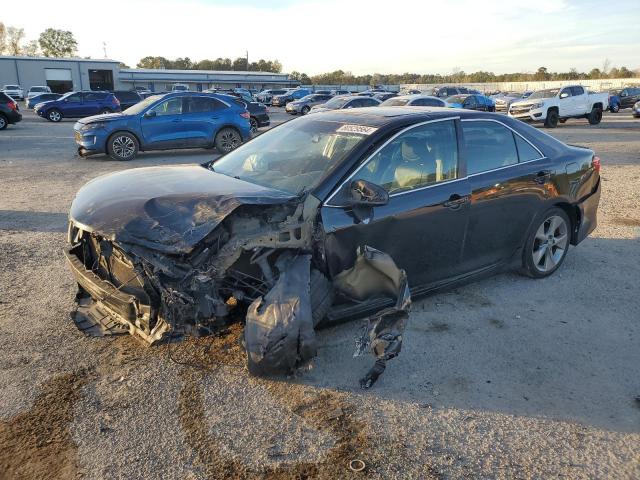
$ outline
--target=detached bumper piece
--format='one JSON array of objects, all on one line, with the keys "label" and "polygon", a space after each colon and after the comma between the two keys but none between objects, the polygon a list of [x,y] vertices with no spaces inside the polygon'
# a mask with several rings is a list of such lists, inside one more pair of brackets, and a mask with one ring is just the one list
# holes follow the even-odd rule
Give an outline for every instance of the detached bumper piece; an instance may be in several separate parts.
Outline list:
[{"label": "detached bumper piece", "polygon": [[384,296],[395,299],[395,305],[384,309],[369,317],[360,338],[356,340],[356,351],[353,356],[363,355],[368,349],[376,359],[374,365],[360,381],[361,388],[368,389],[375,383],[386,367],[386,362],[399,354],[402,346],[402,339],[407,321],[411,303],[410,292],[405,271],[398,268],[392,258],[388,254],[367,246],[359,249],[356,261],[353,267],[340,273],[334,280],[335,287],[355,300],[365,301]]}]

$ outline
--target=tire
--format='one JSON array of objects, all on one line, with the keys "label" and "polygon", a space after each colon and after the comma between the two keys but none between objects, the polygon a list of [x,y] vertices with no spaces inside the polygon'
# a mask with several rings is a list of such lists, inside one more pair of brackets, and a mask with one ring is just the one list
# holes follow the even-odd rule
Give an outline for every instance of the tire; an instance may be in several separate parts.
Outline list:
[{"label": "tire", "polygon": [[258,120],[253,117],[250,117],[250,125],[251,133],[253,134],[257,133],[259,126]]},{"label": "tire", "polygon": [[609,107],[609,111],[612,113],[618,113],[620,109],[619,104],[617,104]]},{"label": "tire", "polygon": [[325,318],[333,303],[334,297],[334,291],[331,282],[319,271],[313,268],[312,267],[310,278],[310,300],[314,327],[318,326]]},{"label": "tire", "polygon": [[47,112],[47,119],[52,122],[57,123],[61,121],[62,119],[62,113],[57,109],[51,109],[51,110]]},{"label": "tire", "polygon": [[2,114],[0,112],[0,130],[2,130],[6,129],[8,125],[8,121],[6,117]]},{"label": "tire", "polygon": [[557,207],[553,207],[540,216],[533,226],[524,245],[523,252],[522,273],[533,278],[545,278],[554,273],[562,264],[569,248],[571,232],[571,222],[565,211]]},{"label": "tire", "polygon": [[128,161],[133,159],[137,156],[139,149],[139,143],[135,136],[127,132],[116,132],[107,140],[107,153],[112,159],[120,161]]},{"label": "tire", "polygon": [[239,132],[235,128],[229,127],[222,128],[216,135],[214,142],[216,149],[221,153],[227,153],[233,150],[239,146],[242,142],[242,138]]},{"label": "tire", "polygon": [[553,110],[551,110],[547,112],[547,116],[545,122],[544,121],[544,126],[548,128],[556,128],[559,120],[559,116],[557,111]]},{"label": "tire", "polygon": [[603,114],[602,109],[598,108],[599,107],[594,107],[590,113],[588,117],[588,121],[590,125],[596,125],[600,123],[602,119]]},{"label": "tire", "polygon": [[106,108],[104,109],[103,109],[98,113],[101,114],[108,114],[113,112],[110,109]]},{"label": "tire", "polygon": [[304,106],[301,110],[302,115],[306,115],[310,110],[310,108],[308,106]]}]

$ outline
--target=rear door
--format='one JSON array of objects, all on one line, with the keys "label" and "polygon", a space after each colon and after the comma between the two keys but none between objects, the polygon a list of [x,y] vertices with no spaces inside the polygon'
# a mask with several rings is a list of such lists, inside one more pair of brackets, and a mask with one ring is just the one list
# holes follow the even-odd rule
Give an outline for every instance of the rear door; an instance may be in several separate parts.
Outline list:
[{"label": "rear door", "polygon": [[99,92],[86,92],[82,94],[83,96],[83,102],[81,110],[82,115],[95,115],[99,113],[103,106],[103,101],[106,96],[106,94]]},{"label": "rear door", "polygon": [[565,117],[575,115],[576,109],[575,103],[572,94],[571,87],[564,87],[560,92],[558,96],[559,114],[561,117]]},{"label": "rear door", "polygon": [[146,149],[161,149],[180,148],[184,146],[186,134],[182,115],[183,109],[183,97],[172,97],[161,102],[147,111],[141,119],[141,128]]},{"label": "rear door", "polygon": [[[461,273],[461,257],[469,208],[469,183],[459,168],[456,120],[449,119],[421,123],[404,130],[390,139],[362,163],[327,201],[321,212],[324,225],[331,225],[326,244],[327,259],[331,276],[352,265],[358,245],[368,245],[388,253],[400,267],[406,270],[410,285],[415,286],[435,283]],[[349,207],[341,205],[340,199],[353,180],[367,180],[385,188],[389,194],[389,204],[372,208],[369,216],[361,218]]]},{"label": "rear door", "polygon": [[591,111],[590,101],[589,97],[585,92],[583,86],[571,86],[572,97],[574,101],[574,106],[576,115],[588,113]]},{"label": "rear door", "polygon": [[531,221],[541,208],[551,186],[550,182],[552,174],[550,161],[536,148],[521,136],[497,120],[475,120],[467,119],[462,121],[463,143],[462,155],[465,159],[471,194],[469,221],[463,259],[466,271],[473,271],[501,263],[511,257],[518,248],[522,246]]},{"label": "rear door", "polygon": [[224,103],[215,98],[203,96],[193,96],[185,98],[185,109],[182,115],[182,127],[185,133],[185,147],[204,147],[213,144],[214,139],[214,135],[217,131],[221,122],[221,118],[224,114],[224,110],[228,108]]}]

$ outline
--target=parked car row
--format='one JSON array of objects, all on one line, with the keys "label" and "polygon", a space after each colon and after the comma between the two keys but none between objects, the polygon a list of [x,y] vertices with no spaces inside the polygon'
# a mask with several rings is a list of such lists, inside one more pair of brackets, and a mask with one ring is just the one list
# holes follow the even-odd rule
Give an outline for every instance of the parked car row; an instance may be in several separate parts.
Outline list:
[{"label": "parked car row", "polygon": [[620,109],[633,108],[638,101],[640,101],[640,87],[626,87],[621,89],[613,90],[609,91],[609,110],[613,113],[617,113]]}]

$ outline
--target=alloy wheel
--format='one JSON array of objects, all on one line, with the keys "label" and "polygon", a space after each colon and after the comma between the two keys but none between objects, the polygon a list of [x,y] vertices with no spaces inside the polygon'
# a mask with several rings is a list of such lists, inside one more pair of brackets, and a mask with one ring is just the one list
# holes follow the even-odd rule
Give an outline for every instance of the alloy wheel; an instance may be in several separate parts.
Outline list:
[{"label": "alloy wheel", "polygon": [[241,144],[241,140],[239,134],[233,130],[229,129],[224,131],[220,135],[220,145],[222,149],[226,152],[228,152],[234,149]]},{"label": "alloy wheel", "polygon": [[134,142],[129,136],[122,135],[115,138],[112,143],[112,150],[118,157],[123,158],[128,158],[133,155],[135,150],[135,146]]},{"label": "alloy wheel", "polygon": [[255,134],[258,130],[258,123],[256,119],[252,118],[250,120],[250,125],[251,133]]},{"label": "alloy wheel", "polygon": [[554,269],[562,259],[567,248],[569,240],[567,223],[563,218],[557,215],[553,215],[542,222],[535,235],[532,251],[532,255],[533,263],[540,272],[548,272]]},{"label": "alloy wheel", "polygon": [[5,119],[4,117],[0,115],[0,130],[4,129],[5,128],[7,124]]},{"label": "alloy wheel", "polygon": [[49,113],[49,119],[55,122],[56,122],[60,121],[61,117],[61,114],[57,111],[54,110]]}]

